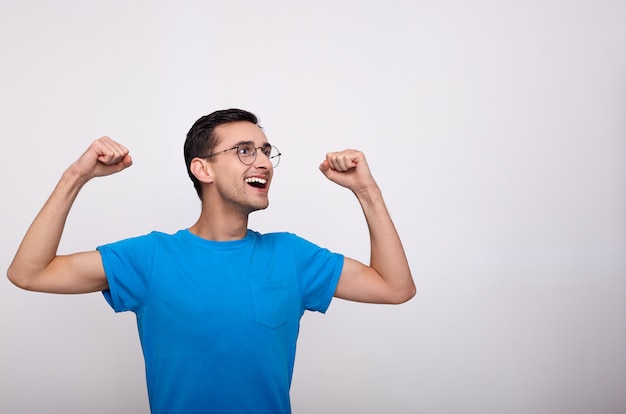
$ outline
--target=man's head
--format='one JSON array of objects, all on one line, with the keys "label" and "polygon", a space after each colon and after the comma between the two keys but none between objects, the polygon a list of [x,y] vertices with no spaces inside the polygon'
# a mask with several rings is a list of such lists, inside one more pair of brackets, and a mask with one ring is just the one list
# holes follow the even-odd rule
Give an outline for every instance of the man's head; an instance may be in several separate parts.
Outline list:
[{"label": "man's head", "polygon": [[188,174],[192,181],[198,195],[202,200],[202,187],[200,182],[191,170],[191,163],[194,158],[199,157],[203,157],[214,152],[216,145],[219,140],[215,130],[218,126],[230,123],[243,121],[252,123],[260,127],[256,116],[248,111],[237,109],[228,109],[224,110],[219,110],[198,119],[193,125],[189,131],[184,146],[184,156]]}]

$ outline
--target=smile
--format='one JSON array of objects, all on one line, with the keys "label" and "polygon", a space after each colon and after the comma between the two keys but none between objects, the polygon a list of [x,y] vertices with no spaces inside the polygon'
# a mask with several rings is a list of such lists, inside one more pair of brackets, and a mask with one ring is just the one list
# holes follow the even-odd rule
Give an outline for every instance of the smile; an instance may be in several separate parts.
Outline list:
[{"label": "smile", "polygon": [[258,177],[250,177],[245,179],[245,182],[254,187],[259,188],[265,188],[267,181],[266,179]]}]

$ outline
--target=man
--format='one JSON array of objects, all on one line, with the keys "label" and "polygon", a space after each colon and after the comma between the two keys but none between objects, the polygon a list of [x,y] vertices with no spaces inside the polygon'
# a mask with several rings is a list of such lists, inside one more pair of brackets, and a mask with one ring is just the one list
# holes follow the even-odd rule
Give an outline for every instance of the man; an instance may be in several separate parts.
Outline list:
[{"label": "man", "polygon": [[70,208],[83,185],[92,178],[117,173],[133,164],[127,148],[105,136],[93,142],[82,156],[68,168],[26,234],[9,269],[9,280],[25,290],[59,293],[81,293],[101,291],[116,312],[131,310],[136,314],[145,363],[150,406],[153,413],[290,413],[289,394],[300,318],[305,310],[325,312],[333,296],[354,301],[377,303],[403,303],[414,296],[415,288],[403,247],[363,154],[355,150],[328,153],[319,170],[330,180],[351,190],[359,200],[369,227],[371,243],[370,266],[321,248],[290,233],[259,234],[247,228],[249,213],[268,207],[268,192],[280,153],[269,143],[254,113],[230,108],[201,117],[188,132],[184,150],[187,169],[202,203],[201,213],[194,225],[171,235],[157,232],[99,247],[93,251],[57,256],[57,249]]}]

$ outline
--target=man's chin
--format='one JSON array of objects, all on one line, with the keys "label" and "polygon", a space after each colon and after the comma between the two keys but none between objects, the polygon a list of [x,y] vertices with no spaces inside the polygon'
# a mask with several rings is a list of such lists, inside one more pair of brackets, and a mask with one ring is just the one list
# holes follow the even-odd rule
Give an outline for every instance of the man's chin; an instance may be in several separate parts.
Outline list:
[{"label": "man's chin", "polygon": [[269,204],[269,202],[264,203],[266,204],[256,206],[252,206],[250,210],[250,214],[251,213],[255,211],[263,210],[268,208]]}]

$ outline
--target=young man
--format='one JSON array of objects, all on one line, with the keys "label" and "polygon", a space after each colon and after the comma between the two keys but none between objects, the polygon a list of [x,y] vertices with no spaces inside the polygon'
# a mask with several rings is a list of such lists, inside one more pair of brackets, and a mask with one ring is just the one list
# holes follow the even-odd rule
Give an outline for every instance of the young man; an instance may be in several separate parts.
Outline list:
[{"label": "young man", "polygon": [[99,247],[93,251],[57,256],[57,249],[70,208],[83,185],[93,178],[119,172],[133,164],[127,148],[105,136],[93,142],[82,156],[68,168],[26,234],[9,269],[9,280],[25,290],[59,293],[81,293],[101,291],[115,311],[132,311],[136,314],[145,363],[150,406],[153,413],[290,413],[289,394],[300,318],[305,310],[325,312],[333,296],[353,301],[398,304],[413,298],[416,290],[403,248],[363,153],[353,150],[329,153],[320,166],[321,172],[330,180],[353,191],[360,203],[370,231],[371,259],[369,266],[322,248],[289,233],[260,234],[247,228],[249,213],[268,207],[268,191],[281,153],[269,143],[254,114],[238,109],[216,111],[197,120],[188,133],[184,149],[187,171],[202,202],[200,217],[193,225],[172,235],[157,232]]}]

